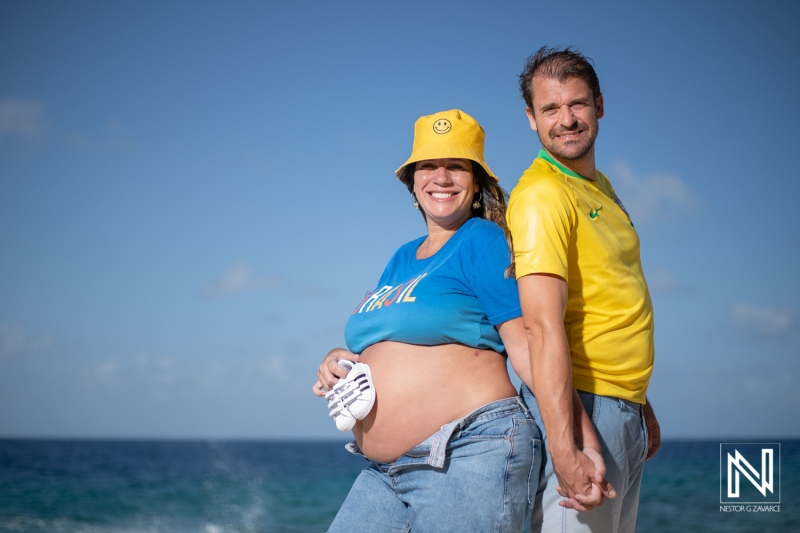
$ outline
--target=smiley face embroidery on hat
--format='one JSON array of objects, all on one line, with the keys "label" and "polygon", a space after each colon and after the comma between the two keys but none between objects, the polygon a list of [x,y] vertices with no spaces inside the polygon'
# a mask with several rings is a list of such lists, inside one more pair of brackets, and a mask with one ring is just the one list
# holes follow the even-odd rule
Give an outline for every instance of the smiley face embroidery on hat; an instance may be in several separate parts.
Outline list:
[{"label": "smiley face embroidery on hat", "polygon": [[484,159],[484,132],[481,126],[473,117],[458,109],[452,109],[421,117],[415,122],[414,131],[414,138],[411,154],[402,166],[395,171],[395,175],[402,180],[405,174],[406,166],[424,160],[447,159],[467,159],[481,166],[491,178],[497,181],[497,177],[492,173]]},{"label": "smiley face embroidery on hat", "polygon": [[451,122],[447,119],[440,119],[435,121],[433,125],[433,131],[438,134],[444,134],[449,132],[452,128]]}]

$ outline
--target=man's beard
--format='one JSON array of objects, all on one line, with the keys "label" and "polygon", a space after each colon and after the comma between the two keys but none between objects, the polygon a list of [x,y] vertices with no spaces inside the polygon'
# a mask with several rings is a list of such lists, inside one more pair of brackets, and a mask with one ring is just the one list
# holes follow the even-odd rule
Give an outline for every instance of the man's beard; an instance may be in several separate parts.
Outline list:
[{"label": "man's beard", "polygon": [[556,138],[559,135],[579,131],[590,132],[589,125],[579,120],[573,128],[555,128],[549,132],[549,143],[541,142],[556,158],[567,161],[578,161],[586,157],[592,149],[598,132],[597,125],[589,138],[582,141],[568,141],[558,144]]}]

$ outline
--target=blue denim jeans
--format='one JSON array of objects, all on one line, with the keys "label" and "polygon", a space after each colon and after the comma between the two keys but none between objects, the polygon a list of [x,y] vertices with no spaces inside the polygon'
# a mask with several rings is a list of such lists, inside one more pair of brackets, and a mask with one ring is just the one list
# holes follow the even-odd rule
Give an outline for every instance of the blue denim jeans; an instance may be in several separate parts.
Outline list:
[{"label": "blue denim jeans", "polygon": [[[591,418],[601,445],[603,458],[607,469],[606,478],[617,491],[616,499],[606,499],[604,503],[590,512],[580,512],[559,507],[558,502],[563,499],[555,490],[558,483],[548,450],[546,453],[531,521],[530,532],[561,533],[588,532],[609,533],[634,533],[638,507],[639,495],[647,447],[647,433],[640,403],[578,391],[585,409]],[[546,439],[545,430],[534,395],[523,383],[521,394]]]},{"label": "blue denim jeans", "polygon": [[[542,445],[538,428],[520,398],[514,397],[493,402],[478,409],[463,418],[444,425],[439,431],[390,464],[371,462],[359,475],[329,529],[329,533],[423,532],[521,532],[528,518],[539,480]],[[349,451],[361,455],[354,442],[347,445]]]}]

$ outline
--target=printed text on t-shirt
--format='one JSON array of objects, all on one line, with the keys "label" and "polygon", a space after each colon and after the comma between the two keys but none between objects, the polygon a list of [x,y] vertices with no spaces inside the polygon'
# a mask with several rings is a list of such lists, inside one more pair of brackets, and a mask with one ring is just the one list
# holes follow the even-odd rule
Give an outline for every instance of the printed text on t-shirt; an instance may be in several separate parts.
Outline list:
[{"label": "printed text on t-shirt", "polygon": [[368,293],[352,314],[368,312],[397,303],[403,303],[414,302],[416,298],[412,293],[417,284],[428,274],[424,273],[397,286],[385,286]]}]

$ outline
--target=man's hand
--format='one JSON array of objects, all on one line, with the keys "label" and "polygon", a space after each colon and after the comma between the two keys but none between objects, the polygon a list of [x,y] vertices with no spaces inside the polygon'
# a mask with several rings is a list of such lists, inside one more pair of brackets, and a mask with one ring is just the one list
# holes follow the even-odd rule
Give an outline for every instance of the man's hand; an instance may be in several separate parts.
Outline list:
[{"label": "man's hand", "polygon": [[558,503],[563,507],[585,512],[591,511],[597,506],[602,505],[606,497],[615,498],[616,493],[612,486],[605,479],[605,464],[599,451],[593,448],[587,447],[580,451],[576,449],[572,459],[565,463],[554,460],[554,468],[559,484],[556,489],[560,495],[569,499]]},{"label": "man's hand", "polygon": [[643,414],[648,434],[648,449],[646,457],[646,461],[655,456],[661,445],[661,437],[660,426],[657,420],[651,404],[646,398],[646,402],[642,408]]}]

